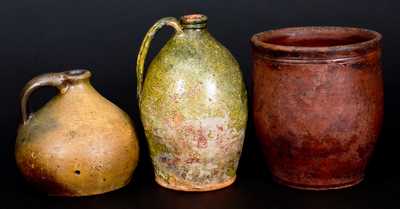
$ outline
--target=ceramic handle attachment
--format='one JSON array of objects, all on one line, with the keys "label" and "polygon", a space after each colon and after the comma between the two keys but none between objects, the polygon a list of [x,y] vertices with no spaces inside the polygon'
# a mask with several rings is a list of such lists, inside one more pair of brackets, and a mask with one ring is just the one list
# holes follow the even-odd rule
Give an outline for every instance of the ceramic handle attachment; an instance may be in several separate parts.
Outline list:
[{"label": "ceramic handle attachment", "polygon": [[182,33],[182,27],[177,19],[173,17],[166,17],[157,21],[148,31],[145,36],[143,41],[142,42],[139,53],[137,59],[136,71],[137,81],[137,94],[139,102],[139,106],[141,104],[142,90],[144,79],[144,67],[145,61],[151,42],[158,31],[159,30],[164,26],[169,26],[173,27],[176,31],[176,33]]},{"label": "ceramic handle attachment", "polygon": [[29,115],[27,109],[28,100],[31,94],[37,89],[44,86],[53,86],[57,88],[62,92],[60,93],[65,93],[67,89],[67,86],[65,81],[67,80],[67,76],[63,73],[48,73],[46,74],[40,75],[36,77],[35,77],[26,84],[22,91],[21,96],[21,110],[22,120],[24,124],[28,121],[29,117]]}]

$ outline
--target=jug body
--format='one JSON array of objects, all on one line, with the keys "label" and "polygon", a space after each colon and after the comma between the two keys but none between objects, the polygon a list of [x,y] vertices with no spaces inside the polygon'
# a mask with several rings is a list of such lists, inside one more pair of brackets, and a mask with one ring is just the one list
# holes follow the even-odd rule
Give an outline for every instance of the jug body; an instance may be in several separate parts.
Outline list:
[{"label": "jug body", "polygon": [[[206,16],[189,15],[182,18],[180,25],[183,29],[177,32],[166,44],[150,64],[144,82],[143,88],[138,90],[141,94],[139,99],[140,105],[141,118],[150,149],[156,180],[162,186],[176,190],[191,191],[205,191],[219,189],[227,186],[234,182],[244,138],[247,119],[247,99],[245,86],[238,64],[229,51],[211,36],[205,28],[205,23],[200,20]],[[190,19],[197,22],[191,25],[187,23]]]},{"label": "jug body", "polygon": [[[50,195],[63,196],[83,196],[103,193],[117,189],[128,183],[137,164],[139,148],[135,131],[129,116],[116,106],[100,95],[89,83],[90,72],[85,70],[76,70],[60,73],[45,74],[37,77],[27,84],[23,92],[22,105],[23,122],[19,127],[15,150],[17,164],[21,172],[28,182]],[[32,91],[44,85],[54,86],[60,89],[60,93],[53,98],[43,107],[36,112],[28,116],[26,112],[27,99]]]},{"label": "jug body", "polygon": [[383,112],[383,84],[380,60],[380,42],[381,36],[376,32],[363,29],[334,27],[301,27],[269,31],[257,34],[252,37],[253,55],[253,111],[254,121],[258,137],[261,142],[269,167],[276,181],[288,186],[302,189],[321,190],[348,187],[359,183],[363,178],[365,168],[374,148],[381,127]]}]

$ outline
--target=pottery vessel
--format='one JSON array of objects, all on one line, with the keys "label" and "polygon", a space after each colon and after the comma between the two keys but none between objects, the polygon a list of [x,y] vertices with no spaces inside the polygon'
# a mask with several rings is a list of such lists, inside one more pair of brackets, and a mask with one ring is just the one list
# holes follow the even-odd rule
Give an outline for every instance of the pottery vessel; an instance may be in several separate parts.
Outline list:
[{"label": "pottery vessel", "polygon": [[[36,77],[26,84],[22,92],[21,106],[22,114],[22,123],[19,128],[15,149],[16,162],[21,172],[28,182],[50,195],[65,196],[83,196],[103,193],[120,188],[128,183],[137,164],[139,148],[135,131],[127,114],[99,94],[91,85],[89,80],[91,73],[86,70],[75,70],[65,72],[44,74]],[[27,114],[27,101],[33,91],[44,86],[53,86],[59,89],[59,93],[48,102],[44,107],[32,114]]]},{"label": "pottery vessel", "polygon": [[[182,16],[180,22],[172,17],[162,18],[151,27],[144,39],[138,56],[137,69],[138,98],[142,121],[149,146],[155,173],[155,179],[158,184],[171,189],[187,191],[205,191],[218,189],[228,186],[234,182],[244,139],[247,117],[247,97],[244,81],[238,64],[230,52],[210,35],[206,28],[207,17],[199,14]],[[143,80],[144,62],[151,41],[158,30],[165,25],[173,27],[176,31],[174,35],[165,45],[149,65],[145,78]]]},{"label": "pottery vessel", "polygon": [[301,189],[322,190],[349,187],[363,181],[364,171],[378,137],[381,127],[383,112],[383,85],[380,61],[381,52],[380,47],[381,35],[376,32],[364,29],[340,27],[300,27],[268,31],[256,34],[252,37],[253,71],[252,75],[253,83],[253,112],[255,127],[270,169],[276,181],[287,186]]}]

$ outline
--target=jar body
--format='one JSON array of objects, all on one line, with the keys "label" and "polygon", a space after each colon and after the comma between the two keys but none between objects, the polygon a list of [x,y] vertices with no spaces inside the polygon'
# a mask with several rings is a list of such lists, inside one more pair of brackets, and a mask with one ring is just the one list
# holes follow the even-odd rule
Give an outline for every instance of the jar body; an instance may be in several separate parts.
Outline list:
[{"label": "jar body", "polygon": [[143,88],[142,100],[140,104],[141,117],[148,142],[157,182],[162,186],[176,190],[191,191],[205,191],[218,189],[230,185],[234,181],[244,139],[247,117],[247,97],[244,82],[238,64],[231,54],[206,31],[188,30],[172,37],[150,64]]},{"label": "jar body", "polygon": [[15,152],[17,164],[21,172],[28,182],[50,195],[63,196],[85,196],[103,193],[120,188],[128,183],[137,164],[139,151],[137,137],[129,116],[113,104],[104,98],[87,82],[82,82],[81,84],[71,85],[66,92],[61,93],[53,98],[43,107],[31,116],[28,121],[20,125],[16,142]]},{"label": "jar body", "polygon": [[[365,168],[372,152],[380,131],[383,113],[383,88],[382,73],[380,63],[380,50],[377,46],[365,52],[346,51],[344,56],[338,58],[335,53],[319,55],[322,59],[309,58],[313,54],[305,54],[306,58],[302,59],[301,52],[296,52],[300,56],[295,59],[288,59],[287,57],[271,56],[270,52],[279,49],[273,48],[265,50],[253,44],[253,112],[255,127],[270,169],[276,181],[291,187],[316,190],[340,188],[355,185],[363,179]],[[325,52],[315,51],[316,54]]]}]

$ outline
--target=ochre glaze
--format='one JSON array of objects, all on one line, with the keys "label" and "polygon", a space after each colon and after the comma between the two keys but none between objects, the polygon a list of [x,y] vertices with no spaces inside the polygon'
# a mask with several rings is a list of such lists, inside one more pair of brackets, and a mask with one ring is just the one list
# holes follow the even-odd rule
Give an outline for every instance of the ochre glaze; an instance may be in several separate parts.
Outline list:
[{"label": "ochre glaze", "polygon": [[[245,133],[247,118],[247,97],[244,82],[238,64],[228,50],[217,41],[207,32],[205,22],[206,18],[202,15],[194,16],[189,16],[182,17],[183,26],[165,45],[151,63],[148,69],[143,88],[138,89],[141,117],[149,145],[157,182],[162,186],[176,190],[189,191],[205,191],[219,189],[227,186],[234,182]],[[171,18],[166,20],[174,22],[167,24],[180,27],[178,23]]]},{"label": "ochre glaze", "polygon": [[[26,93],[30,89],[46,85],[53,85],[61,89],[60,93],[49,101],[45,106],[25,119],[19,127],[15,150],[17,164],[24,177],[37,188],[51,195],[64,196],[83,196],[103,193],[120,188],[128,183],[137,164],[139,148],[135,131],[127,114],[99,94],[89,83],[90,72],[80,70],[63,73],[46,74],[37,77],[27,84]],[[74,75],[70,72],[83,73],[80,75]]]}]

